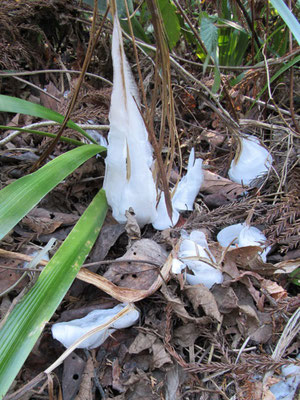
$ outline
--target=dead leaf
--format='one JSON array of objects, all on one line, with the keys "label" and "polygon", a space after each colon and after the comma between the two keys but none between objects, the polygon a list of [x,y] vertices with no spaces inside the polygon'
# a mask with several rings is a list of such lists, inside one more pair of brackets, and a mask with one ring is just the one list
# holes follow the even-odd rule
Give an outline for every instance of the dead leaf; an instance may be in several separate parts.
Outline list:
[{"label": "dead leaf", "polygon": [[239,305],[239,311],[240,309],[239,315],[237,319],[238,328],[243,336],[246,337],[250,335],[256,331],[259,326],[260,321],[256,312],[253,307],[252,307],[248,305]]},{"label": "dead leaf", "polygon": [[86,362],[81,358],[74,352],[64,360],[63,367],[62,385],[63,395],[64,400],[72,400],[78,392]]},{"label": "dead leaf", "polygon": [[197,318],[190,316],[188,312],[186,310],[184,305],[180,299],[178,297],[171,293],[170,289],[164,284],[163,284],[161,288],[161,291],[168,302],[171,306],[174,313],[185,323],[189,322],[187,321],[192,321],[196,322],[200,324],[207,324],[211,322],[211,319],[208,317],[203,317]]},{"label": "dead leaf", "polygon": [[287,297],[287,294],[286,290],[275,282],[270,280],[264,279],[263,279],[261,283],[261,287],[265,289],[276,301],[283,299]]},{"label": "dead leaf", "polygon": [[114,359],[112,365],[112,385],[113,389],[117,390],[120,392],[124,392],[125,390],[124,386],[122,384],[120,379],[121,369],[119,362],[118,357]]},{"label": "dead leaf", "polygon": [[[159,289],[163,282],[168,281],[172,265],[173,257],[172,252],[168,257],[159,274],[153,284],[145,290],[140,290],[128,288],[119,287],[111,282],[107,279],[90,271],[85,268],[82,268],[77,275],[77,278],[86,282],[92,284],[105,292],[121,302],[134,302],[139,301],[149,296]],[[175,254],[178,250],[175,245]]]},{"label": "dead leaf", "polygon": [[193,346],[196,340],[199,336],[199,330],[196,324],[191,322],[184,325],[182,325],[175,329],[173,334],[173,338],[176,344],[181,346],[185,348],[191,346]]},{"label": "dead leaf", "polygon": [[241,185],[230,180],[222,177],[218,175],[207,170],[204,170],[204,179],[203,183],[201,187],[201,192],[208,194],[203,198],[206,204],[211,207],[218,207],[225,204],[228,204],[228,202],[232,202],[235,200],[245,192],[245,188]]},{"label": "dead leaf", "polygon": [[83,373],[79,391],[77,396],[76,396],[74,400],[82,400],[91,399],[93,396],[92,392],[94,373],[94,366],[92,358],[88,358],[88,359]]},{"label": "dead leaf", "polygon": [[173,364],[172,360],[170,356],[166,351],[164,346],[161,340],[157,338],[153,345],[152,346],[153,358],[153,362],[152,367],[153,369],[158,368],[158,369],[162,367],[163,365],[168,364]]},{"label": "dead leaf", "polygon": [[135,216],[134,210],[130,207],[128,211],[127,209],[125,212],[125,216],[127,220],[126,222],[125,229],[130,239],[140,239],[141,237],[141,231],[136,219]]},{"label": "dead leaf", "polygon": [[215,299],[213,294],[211,293],[209,289],[202,284],[197,284],[199,285],[188,286],[184,289],[187,296],[191,302],[196,313],[200,305],[202,307],[206,315],[214,318],[219,322],[221,322],[221,315],[218,309],[217,303]]},{"label": "dead leaf", "polygon": [[48,234],[52,233],[61,226],[65,226],[74,225],[78,221],[79,217],[73,214],[62,213],[58,212],[50,212],[45,209],[36,207],[27,214],[22,220],[21,225],[40,235],[43,234]]},{"label": "dead leaf", "polygon": [[219,312],[222,314],[227,314],[232,312],[232,310],[238,308],[238,298],[235,293],[233,289],[230,287],[224,287],[221,285],[214,285],[211,291],[213,295],[218,306]]},{"label": "dead leaf", "polygon": [[[120,224],[104,224],[100,232],[100,234],[93,248],[89,258],[89,262],[101,261],[105,259],[110,249],[116,242],[121,235],[121,234],[125,232],[125,226]],[[99,265],[95,265],[97,266],[92,266],[87,269],[91,270],[91,271],[95,272],[99,269]]]},{"label": "dead leaf", "polygon": [[139,333],[136,337],[133,342],[130,346],[128,352],[131,354],[137,354],[143,351],[151,348],[156,339],[155,335],[151,333],[145,333],[147,334],[140,332]]},{"label": "dead leaf", "polygon": [[296,259],[283,261],[274,265],[275,268],[276,266],[276,270],[274,272],[274,274],[289,274],[299,267],[300,267],[300,258],[298,258]]},{"label": "dead leaf", "polygon": [[[133,289],[144,290],[148,289],[155,281],[159,275],[159,265],[163,265],[167,258],[167,253],[162,247],[152,240],[148,239],[143,239],[133,243],[129,250],[120,258],[115,260],[120,262],[110,266],[104,276],[107,279],[121,287],[125,287]],[[143,263],[143,259],[157,264],[157,266],[146,263]],[[134,262],[121,262],[124,260],[142,261],[140,263]]]}]

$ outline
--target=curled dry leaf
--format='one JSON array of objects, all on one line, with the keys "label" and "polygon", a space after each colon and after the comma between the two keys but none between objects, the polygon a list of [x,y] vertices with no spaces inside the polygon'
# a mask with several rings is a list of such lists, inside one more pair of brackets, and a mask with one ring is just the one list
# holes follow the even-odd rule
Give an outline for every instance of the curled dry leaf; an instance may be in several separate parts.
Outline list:
[{"label": "curled dry leaf", "polygon": [[222,177],[219,175],[206,170],[204,170],[204,180],[201,187],[201,193],[205,193],[207,195],[203,198],[206,204],[211,207],[218,207],[229,203],[234,201],[245,192],[245,188],[241,185],[230,180]]},{"label": "curled dry leaf", "polygon": [[221,315],[218,309],[218,306],[213,294],[211,293],[209,289],[202,284],[197,284],[199,285],[189,286],[185,288],[185,292],[187,296],[191,302],[196,313],[200,305],[202,307],[206,315],[214,318],[219,322],[221,322]]},{"label": "curled dry leaf", "polygon": [[[146,289],[136,289],[121,287],[118,286],[102,276],[96,274],[84,268],[81,269],[77,275],[77,278],[86,282],[92,284],[111,296],[117,300],[124,302],[130,303],[139,301],[151,295],[161,287],[162,283],[167,281],[170,277],[170,273],[172,265],[173,256],[171,252],[166,261],[161,269],[159,274],[154,282]],[[175,245],[174,251],[178,251]]]}]

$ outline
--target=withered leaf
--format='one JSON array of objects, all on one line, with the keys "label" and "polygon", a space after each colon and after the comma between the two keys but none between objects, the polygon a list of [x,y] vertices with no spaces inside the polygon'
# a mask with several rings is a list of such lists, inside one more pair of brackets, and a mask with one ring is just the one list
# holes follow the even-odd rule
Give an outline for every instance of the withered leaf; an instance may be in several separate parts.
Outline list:
[{"label": "withered leaf", "polygon": [[230,287],[224,287],[221,285],[214,285],[211,291],[217,303],[219,311],[222,314],[227,314],[232,312],[232,310],[237,308],[238,306],[238,298],[235,293],[233,289]]},{"label": "withered leaf", "polygon": [[134,340],[130,346],[128,352],[131,354],[137,354],[152,347],[153,343],[157,340],[155,335],[151,333],[147,333],[139,332],[139,333]]},{"label": "withered leaf", "polygon": [[191,302],[196,313],[200,305],[202,307],[206,315],[214,318],[219,322],[221,322],[221,315],[218,309],[217,303],[213,295],[207,287],[202,284],[197,284],[199,285],[188,286],[184,289],[187,296]]},{"label": "withered leaf", "polygon": [[[108,270],[104,275],[105,278],[121,287],[125,287],[133,289],[148,289],[156,280],[159,274],[159,266],[164,264],[167,258],[167,254],[161,246],[152,240],[148,239],[143,239],[133,243],[129,250],[125,254],[125,255],[117,259],[119,263],[111,265]],[[157,266],[141,262],[145,260],[156,263]],[[141,261],[140,263],[134,262],[123,262],[123,260],[128,260]]]},{"label": "withered leaf", "polygon": [[153,362],[152,366],[155,370],[155,368],[160,368],[165,364],[172,364],[172,360],[170,356],[166,351],[164,346],[161,340],[157,338],[155,342],[152,346],[153,358]]}]

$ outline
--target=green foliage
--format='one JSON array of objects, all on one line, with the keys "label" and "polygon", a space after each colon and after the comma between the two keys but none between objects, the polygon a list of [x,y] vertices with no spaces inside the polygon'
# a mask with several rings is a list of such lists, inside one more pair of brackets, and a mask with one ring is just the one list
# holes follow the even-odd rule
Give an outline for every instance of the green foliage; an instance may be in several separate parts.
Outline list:
[{"label": "green foliage", "polygon": [[277,10],[281,17],[289,28],[296,39],[298,43],[299,46],[300,44],[300,25],[296,18],[290,10],[286,5],[283,0],[270,0],[271,3],[276,10]]},{"label": "green foliage", "polygon": [[[36,117],[57,122],[61,124],[64,120],[64,116],[52,110],[40,105],[21,99],[9,96],[4,95],[0,95],[0,111],[5,112],[25,114]],[[81,134],[93,143],[97,144],[97,142],[92,138],[81,128],[77,124],[70,120],[67,124],[68,127],[73,129]]]},{"label": "green foliage", "polygon": [[37,171],[21,178],[10,184],[0,191],[0,240],[49,192],[50,191],[85,161],[98,153],[107,149],[97,145],[84,145],[61,155],[44,166]]},{"label": "green foliage", "polygon": [[0,399],[3,398],[26,359],[45,326],[59,305],[76,276],[80,268],[91,249],[99,233],[107,211],[107,205],[105,193],[102,189],[96,196],[59,249],[40,275],[35,285],[12,311],[0,332]]},{"label": "green foliage", "polygon": [[179,19],[176,13],[176,8],[173,3],[172,5],[169,0],[158,0],[158,5],[160,9],[165,28],[166,33],[167,35],[169,47],[171,49],[176,45],[180,37],[181,28],[180,25]]}]

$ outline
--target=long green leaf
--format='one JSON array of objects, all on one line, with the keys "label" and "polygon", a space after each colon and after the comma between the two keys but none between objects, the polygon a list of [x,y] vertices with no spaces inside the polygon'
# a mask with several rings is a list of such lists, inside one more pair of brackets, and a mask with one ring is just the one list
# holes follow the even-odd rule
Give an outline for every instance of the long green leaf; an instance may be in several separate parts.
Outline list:
[{"label": "long green leaf", "polygon": [[107,211],[107,205],[105,193],[102,189],[96,196],[59,249],[42,272],[33,288],[28,292],[22,300],[13,310],[0,332],[0,399],[3,398],[26,359],[45,326],[59,305],[76,276],[80,268],[91,249],[99,233]]},{"label": "long green leaf", "polygon": [[169,47],[170,47],[171,51],[178,41],[180,37],[181,28],[178,16],[176,13],[176,7],[168,0],[158,0],[158,5],[160,9],[164,25],[168,40]]},{"label": "long green leaf", "polygon": [[[294,65],[300,62],[300,55],[299,55],[285,64],[271,77],[270,82],[271,83],[279,77],[283,73]],[[258,100],[265,91],[267,88],[268,86],[267,83],[259,93],[256,98]],[[254,104],[250,107],[252,108],[254,105]]]},{"label": "long green leaf", "polygon": [[[22,128],[13,126],[10,126],[0,125],[0,129],[5,130],[16,130],[21,132],[30,133],[36,134],[40,136],[55,138],[56,136],[56,134],[54,134],[47,132],[30,129],[26,128]],[[62,136],[60,137],[60,141],[61,141],[72,144],[77,146],[81,146],[85,144],[84,143],[74,139]]]},{"label": "long green leaf", "polygon": [[84,145],[68,152],[56,158],[37,171],[21,178],[10,184],[0,191],[0,240],[51,190],[56,186],[68,175],[88,159],[92,157],[96,154],[106,150],[104,147],[97,145]]},{"label": "long green leaf", "polygon": [[300,25],[296,18],[290,10],[286,5],[283,0],[270,0],[273,7],[277,10],[281,17],[285,22],[300,45]]},{"label": "long green leaf", "polygon": [[[52,110],[38,104],[33,103],[22,99],[5,95],[0,95],[0,111],[5,112],[18,113],[25,114],[37,117],[44,119],[48,119],[60,123],[62,123],[64,119],[64,116]],[[80,127],[75,123],[73,121],[69,120],[67,124],[68,127],[73,129],[80,133],[88,139],[93,143],[97,144],[97,142]]]}]

